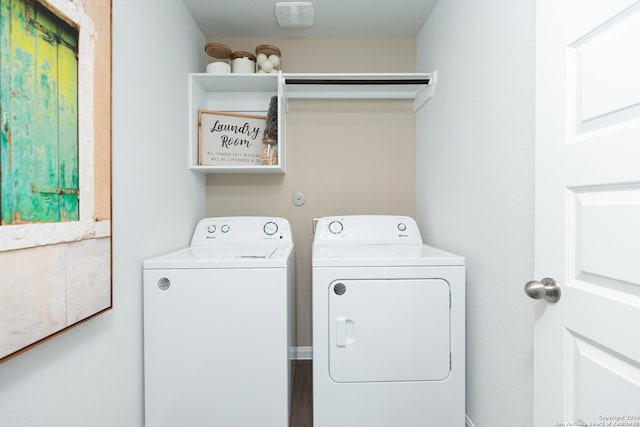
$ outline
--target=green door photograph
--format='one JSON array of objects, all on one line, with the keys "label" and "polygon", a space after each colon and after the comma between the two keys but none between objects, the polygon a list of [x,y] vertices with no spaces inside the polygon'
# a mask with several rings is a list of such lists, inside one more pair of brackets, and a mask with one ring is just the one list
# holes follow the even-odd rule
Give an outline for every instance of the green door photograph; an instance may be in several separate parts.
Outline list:
[{"label": "green door photograph", "polygon": [[0,21],[1,41],[0,76],[2,88],[0,103],[2,114],[2,139],[0,147],[2,161],[0,169],[0,209],[3,224],[73,221],[78,220],[78,31],[40,4],[24,0],[0,0],[1,10]]}]

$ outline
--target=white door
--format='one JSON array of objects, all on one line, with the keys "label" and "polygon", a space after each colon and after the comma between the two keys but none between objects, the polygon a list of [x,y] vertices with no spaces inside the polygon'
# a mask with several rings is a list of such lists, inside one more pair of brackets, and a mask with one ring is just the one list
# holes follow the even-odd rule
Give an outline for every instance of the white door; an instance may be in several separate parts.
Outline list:
[{"label": "white door", "polygon": [[562,291],[558,302],[536,301],[534,373],[534,426],[539,427],[570,425],[640,425],[640,0],[537,0],[536,91],[536,278],[550,277],[556,280]]}]

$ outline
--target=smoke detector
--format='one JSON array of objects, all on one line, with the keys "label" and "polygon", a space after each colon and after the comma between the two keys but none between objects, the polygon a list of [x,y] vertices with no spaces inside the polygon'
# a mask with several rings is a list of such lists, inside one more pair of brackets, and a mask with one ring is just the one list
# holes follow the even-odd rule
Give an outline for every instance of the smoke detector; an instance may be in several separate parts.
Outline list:
[{"label": "smoke detector", "polygon": [[282,28],[300,28],[311,27],[313,23],[313,6],[311,2],[277,2],[275,5],[275,12],[278,25]]}]

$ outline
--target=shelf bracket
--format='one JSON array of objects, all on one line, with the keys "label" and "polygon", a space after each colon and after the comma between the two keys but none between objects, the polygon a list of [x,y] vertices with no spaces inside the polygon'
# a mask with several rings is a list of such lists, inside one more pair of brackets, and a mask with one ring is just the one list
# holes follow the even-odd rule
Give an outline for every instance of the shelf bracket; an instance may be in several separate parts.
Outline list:
[{"label": "shelf bracket", "polygon": [[431,74],[431,78],[427,86],[420,90],[416,95],[413,105],[413,111],[416,112],[424,104],[432,98],[435,92],[436,85],[437,81],[437,70],[434,70]]}]

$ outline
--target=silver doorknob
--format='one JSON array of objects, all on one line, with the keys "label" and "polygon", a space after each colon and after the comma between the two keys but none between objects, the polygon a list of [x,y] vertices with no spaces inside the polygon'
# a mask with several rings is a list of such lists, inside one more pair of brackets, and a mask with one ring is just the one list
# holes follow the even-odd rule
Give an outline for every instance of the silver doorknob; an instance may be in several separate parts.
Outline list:
[{"label": "silver doorknob", "polygon": [[541,299],[543,298],[547,301],[553,303],[557,302],[561,296],[561,290],[554,279],[550,278],[545,278],[540,281],[529,281],[524,285],[525,292],[528,296],[534,299]]}]

